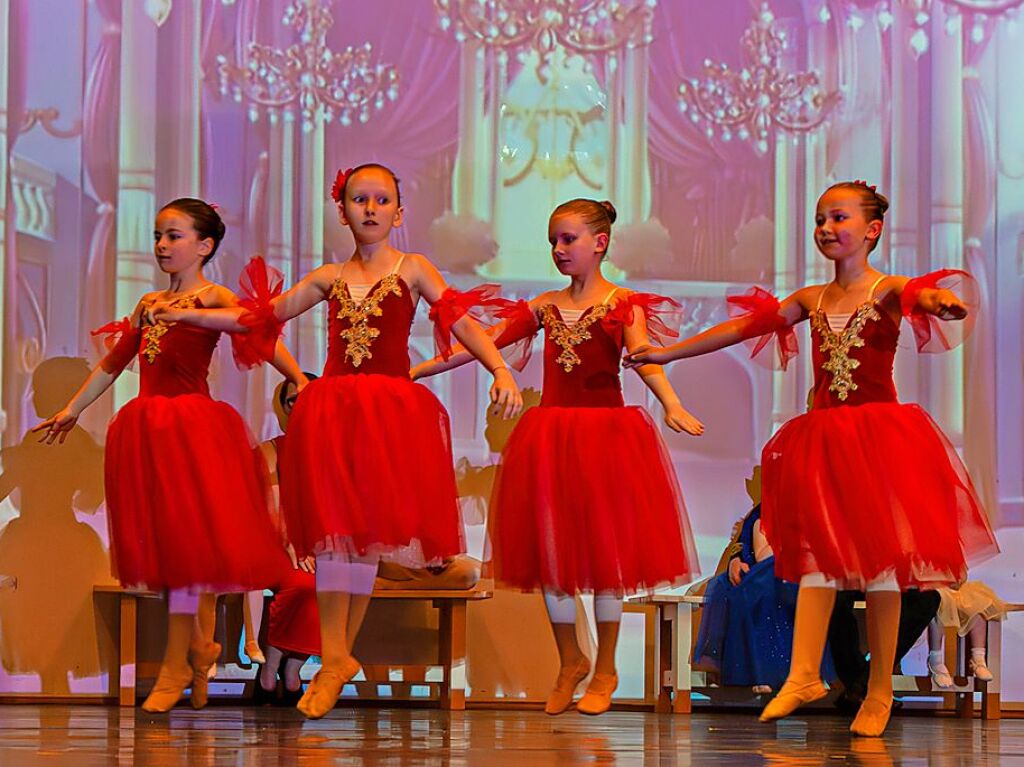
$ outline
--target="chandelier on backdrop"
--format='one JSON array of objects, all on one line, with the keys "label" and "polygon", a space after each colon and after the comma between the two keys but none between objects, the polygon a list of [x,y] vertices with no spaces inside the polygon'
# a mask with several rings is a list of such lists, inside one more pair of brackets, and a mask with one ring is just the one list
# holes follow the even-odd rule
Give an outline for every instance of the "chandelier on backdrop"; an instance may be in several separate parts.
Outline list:
[{"label": "chandelier on backdrop", "polygon": [[305,131],[311,131],[318,119],[326,123],[336,120],[345,127],[355,120],[365,124],[374,112],[397,98],[399,75],[393,66],[373,62],[371,43],[346,48],[341,54],[330,50],[326,40],[327,32],[334,23],[329,0],[292,0],[285,9],[281,24],[294,30],[299,40],[283,50],[253,42],[248,45],[244,61],[239,65],[220,54],[217,58],[221,94],[232,96],[236,102],[249,102],[249,118],[255,122],[265,112],[273,123],[279,118],[293,121],[298,113]]},{"label": "chandelier on backdrop", "polygon": [[537,75],[546,83],[551,57],[558,46],[570,53],[584,56],[612,51],[624,47],[638,47],[648,45],[653,38],[652,25],[656,0],[434,0],[441,28],[452,33],[457,41],[478,40],[486,46],[505,51],[516,51],[523,62],[531,53],[537,53]]},{"label": "chandelier on backdrop", "polygon": [[[848,0],[842,11],[843,17],[838,20],[856,31],[865,25],[867,15],[873,15],[875,22],[883,32],[888,32],[894,23],[896,10],[902,8],[909,12],[912,28],[905,40],[915,58],[925,54],[930,46],[929,27],[935,6],[941,5],[946,11],[945,30],[947,34],[954,35],[967,28],[973,42],[980,43],[985,39],[987,25],[996,21],[1002,21],[1014,26],[1023,4],[1024,0],[886,0],[869,3]],[[819,22],[826,23],[832,20],[833,13],[823,1],[816,14]]]},{"label": "chandelier on backdrop", "polygon": [[708,138],[717,137],[727,142],[734,138],[749,142],[760,155],[766,153],[776,132],[807,133],[817,129],[826,119],[841,99],[838,92],[825,90],[816,71],[788,72],[783,70],[781,59],[790,46],[789,36],[780,26],[767,3],[761,3],[753,21],[741,38],[745,62],[737,71],[726,64],[705,59],[701,76],[684,80],[679,87],[679,107],[695,124],[704,128]]}]

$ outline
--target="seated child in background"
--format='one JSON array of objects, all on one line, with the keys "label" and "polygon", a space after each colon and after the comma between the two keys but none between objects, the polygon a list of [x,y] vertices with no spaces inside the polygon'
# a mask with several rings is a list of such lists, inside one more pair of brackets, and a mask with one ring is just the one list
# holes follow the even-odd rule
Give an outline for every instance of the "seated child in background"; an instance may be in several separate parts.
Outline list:
[{"label": "seated child in background", "polygon": [[953,686],[953,678],[945,664],[943,647],[945,628],[955,628],[960,637],[967,636],[970,653],[968,669],[976,679],[987,682],[994,680],[986,659],[987,622],[993,620],[1004,621],[1008,611],[1020,609],[1024,606],[1007,603],[1000,599],[990,587],[979,581],[968,581],[955,588],[941,588],[937,590],[940,600],[937,614],[928,627],[928,668],[933,684],[941,689]]}]

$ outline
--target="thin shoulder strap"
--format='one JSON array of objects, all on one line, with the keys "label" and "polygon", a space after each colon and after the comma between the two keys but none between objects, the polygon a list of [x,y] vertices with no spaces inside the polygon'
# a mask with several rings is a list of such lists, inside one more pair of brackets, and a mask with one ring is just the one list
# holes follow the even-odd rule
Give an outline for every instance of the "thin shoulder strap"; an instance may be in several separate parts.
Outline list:
[{"label": "thin shoulder strap", "polygon": [[869,292],[868,300],[869,302],[873,300],[876,288],[885,280],[888,275],[881,275],[873,284]]},{"label": "thin shoulder strap", "polygon": [[820,311],[824,295],[828,288],[831,284],[831,282],[823,286],[822,290],[819,293],[816,306],[815,308],[815,312]]},{"label": "thin shoulder strap", "polygon": [[403,254],[399,259],[396,264],[391,271],[391,273],[397,273],[399,270],[407,254]]},{"label": "thin shoulder strap", "polygon": [[607,295],[601,303],[603,305],[608,304],[613,296],[619,288],[615,286]]}]

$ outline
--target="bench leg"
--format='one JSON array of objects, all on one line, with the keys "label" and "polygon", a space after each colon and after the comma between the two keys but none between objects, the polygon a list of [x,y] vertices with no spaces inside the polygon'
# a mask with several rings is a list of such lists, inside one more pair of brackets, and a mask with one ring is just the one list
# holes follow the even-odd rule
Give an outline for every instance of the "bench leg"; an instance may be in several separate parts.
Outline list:
[{"label": "bench leg", "polygon": [[692,614],[692,605],[681,602],[675,606],[675,617],[673,621],[673,644],[672,660],[673,714],[688,714],[692,713],[691,688]]},{"label": "bench leg", "polygon": [[672,621],[663,605],[656,604],[656,630],[658,634],[658,652],[656,674],[656,690],[655,713],[667,713],[673,711],[672,698],[670,690],[670,684],[667,680],[671,679],[673,642],[672,637]]},{"label": "bench leg", "polygon": [[444,680],[441,686],[440,699],[440,708],[447,710],[465,710],[466,670],[465,666],[466,644],[466,599],[445,599],[434,603],[439,608],[439,664],[444,668]]},{"label": "bench leg", "polygon": [[137,609],[137,599],[135,595],[121,593],[119,600],[120,624],[119,629],[119,705],[123,707],[133,707],[136,701]]},{"label": "bench leg", "polygon": [[999,720],[1001,716],[1000,700],[1002,671],[1001,666],[1001,635],[1002,623],[998,621],[989,621],[987,625],[987,657],[989,667],[993,674],[993,681],[983,684],[981,711],[982,720]]}]

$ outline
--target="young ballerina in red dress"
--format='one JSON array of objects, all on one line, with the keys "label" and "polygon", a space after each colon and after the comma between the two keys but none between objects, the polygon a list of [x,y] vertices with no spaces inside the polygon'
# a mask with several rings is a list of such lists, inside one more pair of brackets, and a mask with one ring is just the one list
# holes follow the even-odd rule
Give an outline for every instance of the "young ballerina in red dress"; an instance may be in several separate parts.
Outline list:
[{"label": "young ballerina in red dress", "polygon": [[[386,167],[370,163],[338,175],[333,191],[342,223],[351,229],[357,248],[346,263],[322,265],[273,302],[273,319],[283,323],[326,300],[329,314],[327,363],[322,377],[309,384],[298,399],[289,423],[288,446],[280,460],[282,505],[290,538],[299,557],[315,554],[323,665],[297,707],[309,718],[320,718],[334,706],[342,686],[360,670],[350,652],[369,603],[379,560],[384,556],[415,566],[437,563],[464,549],[458,510],[448,414],[432,392],[410,381],[409,335],[419,297],[430,303],[436,338],[443,349],[452,331],[494,375],[491,403],[510,416],[523,404],[517,386],[490,338],[468,314],[473,305],[488,301],[489,288],[461,293],[447,287],[438,270],[423,256],[396,250],[388,241],[392,228],[401,224],[403,214],[397,177]],[[267,318],[261,312],[173,310],[170,318],[238,331],[248,323],[261,327]]]},{"label": "young ballerina in red dress", "polygon": [[777,719],[827,694],[818,673],[837,587],[866,591],[870,674],[867,696],[850,729],[855,735],[878,736],[886,729],[892,703],[892,673],[899,621],[901,588],[930,588],[960,582],[966,577],[967,560],[998,551],[996,541],[966,470],[950,442],[920,406],[898,403],[892,369],[902,315],[910,319],[920,350],[952,345],[936,319],[964,319],[968,306],[948,286],[970,279],[965,273],[947,269],[912,279],[880,273],[869,264],[869,255],[881,235],[887,200],[862,181],[832,185],[818,201],[814,235],[818,249],[835,267],[833,282],[805,287],[780,302],[758,289],[736,302],[750,311],[672,346],[631,354],[630,364],[660,363],[700,355],[774,331],[785,354],[795,352],[791,325],[810,319],[815,377],[812,409],[785,424],[763,449],[762,527],[776,554],[778,576],[800,584],[791,665],[787,682],[761,714],[762,722]]},{"label": "young ballerina in red dress", "polygon": [[[590,715],[608,711],[617,682],[614,660],[624,594],[690,581],[699,573],[699,565],[683,501],[666,448],[656,426],[643,408],[624,405],[619,372],[622,349],[635,350],[649,344],[649,332],[670,332],[657,316],[659,307],[675,304],[668,298],[621,289],[604,278],[601,271],[616,213],[611,203],[578,198],[558,206],[549,220],[549,240],[557,269],[572,280],[569,286],[513,305],[499,312],[506,318],[491,330],[499,347],[530,341],[541,329],[545,331],[543,396],[540,406],[526,411],[505,447],[490,506],[490,523],[495,572],[500,585],[523,590],[542,588],[562,667],[544,710],[559,715],[571,705],[575,690],[592,671],[575,638],[575,594],[581,591],[594,592],[599,646],[593,676],[577,710]],[[671,429],[699,436],[704,427],[685,409],[659,366],[640,367],[640,376],[665,408],[665,422]],[[439,358],[413,369],[414,378],[432,375],[471,360],[466,352],[457,352],[446,362]]]},{"label": "young ballerina in red dress", "polygon": [[[176,307],[226,307],[239,303],[233,292],[204,278],[203,267],[214,255],[226,229],[215,209],[201,200],[183,197],[165,205],[156,217],[154,252],[160,269],[169,277],[168,289],[144,295],[130,317],[100,329],[119,338],[65,408],[36,427],[48,443],[64,439],[84,409],[104,392],[137,356],[141,384],[138,396],[120,408],[109,426],[106,443],[105,482],[113,570],[124,586],[169,590],[169,618],[166,651],[156,684],[142,707],[149,712],[168,711],[191,685],[193,707],[205,706],[207,673],[221,650],[213,640],[212,614],[194,630],[202,592],[209,613],[214,592],[261,588],[278,577],[290,564],[268,514],[266,469],[240,416],[230,405],[211,399],[207,379],[209,365],[220,332],[162,320],[148,325],[148,309],[157,302]],[[277,345],[275,366],[295,382],[306,381],[283,345]],[[244,346],[257,341],[274,349],[276,336],[258,339],[254,336],[236,341],[239,358],[255,353]],[[253,305],[271,296],[252,297]]]}]

